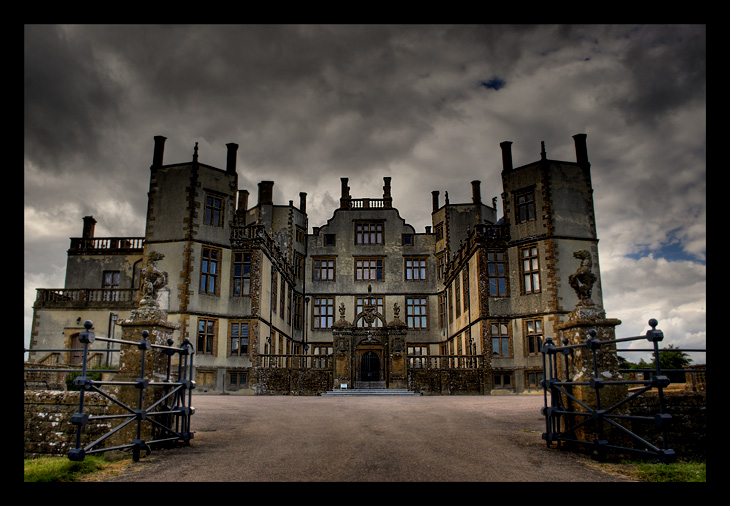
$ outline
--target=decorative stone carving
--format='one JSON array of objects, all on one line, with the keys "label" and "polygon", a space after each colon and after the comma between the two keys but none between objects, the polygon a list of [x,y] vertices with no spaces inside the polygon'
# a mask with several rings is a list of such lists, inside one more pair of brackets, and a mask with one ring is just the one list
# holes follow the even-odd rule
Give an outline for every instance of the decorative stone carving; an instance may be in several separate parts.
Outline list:
[{"label": "decorative stone carving", "polygon": [[155,251],[151,251],[148,255],[147,264],[143,269],[141,274],[142,278],[141,289],[142,297],[140,301],[139,308],[131,311],[131,321],[142,321],[149,322],[166,321],[166,316],[165,312],[161,310],[157,298],[159,291],[168,284],[168,274],[157,266],[157,262],[162,259],[164,255]]},{"label": "decorative stone carving", "polygon": [[586,250],[579,250],[572,255],[581,260],[580,266],[575,273],[569,276],[569,284],[575,291],[581,303],[592,305],[591,295],[593,285],[597,279],[596,275],[591,272],[592,262],[590,253]]}]

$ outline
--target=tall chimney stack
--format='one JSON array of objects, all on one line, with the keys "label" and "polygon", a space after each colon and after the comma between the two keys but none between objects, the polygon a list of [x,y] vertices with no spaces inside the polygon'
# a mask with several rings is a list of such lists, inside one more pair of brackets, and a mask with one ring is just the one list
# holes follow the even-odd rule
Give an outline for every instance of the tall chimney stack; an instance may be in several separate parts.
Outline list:
[{"label": "tall chimney stack", "polygon": [[475,204],[481,204],[480,182],[481,181],[475,180],[471,182],[472,186],[473,202]]},{"label": "tall chimney stack", "polygon": [[512,170],[513,166],[512,159],[511,146],[512,142],[508,141],[500,142],[500,144],[502,151],[503,167],[503,171]]},{"label": "tall chimney stack", "polygon": [[577,134],[573,136],[575,144],[577,163],[581,166],[590,167],[590,164],[588,160],[586,140],[587,134]]},{"label": "tall chimney stack", "polygon": [[237,212],[242,213],[246,212],[248,207],[249,191],[244,189],[238,191],[238,201]]},{"label": "tall chimney stack", "polygon": [[273,204],[273,189],[274,181],[261,181],[258,185],[258,205],[269,204]]},{"label": "tall chimney stack", "polygon": [[439,191],[432,191],[432,211],[435,212],[438,210],[439,206]]},{"label": "tall chimney stack", "polygon": [[94,232],[96,221],[92,216],[84,216],[83,219],[83,225],[82,238],[94,238]]},{"label": "tall chimney stack", "polygon": [[341,179],[341,190],[340,209],[348,209],[350,204],[350,199],[348,181],[350,179],[343,177]]},{"label": "tall chimney stack", "polygon": [[384,182],[383,191],[384,207],[388,208],[392,207],[391,184],[391,177],[383,177]]},{"label": "tall chimney stack", "polygon": [[152,162],[153,167],[158,167],[163,164],[164,146],[165,145],[166,137],[162,136],[154,136],[154,145],[153,164]]},{"label": "tall chimney stack", "polygon": [[237,156],[238,144],[231,143],[226,144],[227,148],[227,158],[226,171],[230,173],[235,173],[236,171]]},{"label": "tall chimney stack", "polygon": [[305,192],[301,192],[299,193],[300,199],[300,204],[299,208],[301,212],[306,214],[306,201],[307,193]]}]

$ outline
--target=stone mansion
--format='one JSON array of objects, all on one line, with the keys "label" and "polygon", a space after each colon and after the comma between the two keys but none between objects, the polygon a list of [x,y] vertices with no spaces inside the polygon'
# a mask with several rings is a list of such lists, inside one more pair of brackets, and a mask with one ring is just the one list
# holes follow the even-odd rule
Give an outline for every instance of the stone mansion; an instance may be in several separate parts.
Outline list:
[{"label": "stone mansion", "polygon": [[[70,239],[64,288],[37,288],[31,338],[31,362],[78,364],[79,356],[71,351],[42,352],[33,349],[76,348],[84,320],[93,320],[96,335],[113,337],[117,324],[139,305],[142,270],[151,262],[168,277],[157,298],[175,329],[176,344],[187,338],[194,344],[197,391],[239,394],[316,394],[339,388],[404,388],[426,394],[495,394],[537,391],[542,377],[541,344],[544,336],[554,336],[579,299],[567,279],[582,262],[573,253],[588,251],[596,278],[591,299],[600,307],[602,302],[593,197],[585,134],[574,135],[576,161],[548,160],[543,146],[540,160],[513,167],[511,142],[502,142],[502,219],[497,219],[496,202],[482,203],[480,181],[471,181],[472,202],[452,203],[434,190],[431,196],[431,225],[418,232],[401,217],[391,194],[391,177],[384,177],[382,196],[352,197],[347,178],[342,178],[339,205],[327,222],[309,230],[305,193],[299,193],[299,205],[273,203],[273,181],[260,181],[255,202],[247,189],[238,189],[237,144],[227,144],[226,168],[215,167],[198,162],[197,145],[192,161],[163,164],[165,137],[155,136],[144,237],[95,237],[95,218],[84,216],[81,237]],[[100,349],[92,355],[97,365],[115,366],[115,354]]]}]

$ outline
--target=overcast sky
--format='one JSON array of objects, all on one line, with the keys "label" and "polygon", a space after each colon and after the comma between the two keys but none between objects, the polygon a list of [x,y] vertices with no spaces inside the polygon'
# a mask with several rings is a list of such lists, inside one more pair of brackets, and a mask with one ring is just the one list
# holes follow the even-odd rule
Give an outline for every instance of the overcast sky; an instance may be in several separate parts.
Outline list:
[{"label": "overcast sky", "polygon": [[299,203],[299,191],[306,191],[310,227],[324,225],[338,204],[341,177],[349,177],[352,197],[382,197],[383,176],[391,176],[394,203],[403,218],[421,233],[430,222],[431,190],[448,191],[451,203],[471,202],[471,180],[480,180],[484,202],[501,195],[501,141],[511,141],[515,167],[539,160],[541,140],[550,159],[575,161],[573,134],[586,133],[594,191],[604,303],[608,316],[621,319],[618,337],[644,334],[649,318],[658,318],[666,342],[685,347],[706,347],[706,27],[653,25],[525,26],[421,26],[335,25],[275,26],[31,25],[24,29],[24,316],[27,347],[35,288],[63,288],[68,238],[81,236],[83,216],[94,215],[97,236],[143,236],[154,135],[167,136],[164,163],[189,162],[197,141],[200,162],[225,168],[227,143],[238,143],[239,188],[250,190],[254,205],[259,180],[273,180],[275,204]]}]

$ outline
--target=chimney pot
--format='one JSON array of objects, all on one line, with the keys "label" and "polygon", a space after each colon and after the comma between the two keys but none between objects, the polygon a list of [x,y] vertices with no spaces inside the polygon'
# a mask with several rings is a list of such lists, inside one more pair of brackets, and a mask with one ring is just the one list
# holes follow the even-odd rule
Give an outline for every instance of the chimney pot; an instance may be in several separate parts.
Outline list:
[{"label": "chimney pot", "polygon": [[349,203],[350,199],[348,183],[349,179],[342,176],[341,181],[341,190],[340,209],[349,209]]},{"label": "chimney pot", "polygon": [[587,135],[581,133],[573,136],[575,144],[577,163],[581,166],[590,166],[588,159],[587,153],[587,149],[586,140]]},{"label": "chimney pot", "polygon": [[237,156],[238,144],[234,143],[226,143],[227,149],[227,160],[226,171],[230,173],[235,173],[236,171]]},{"label": "chimney pot", "polygon": [[480,182],[480,181],[476,180],[471,182],[472,186],[473,202],[475,204],[481,204]]},{"label": "chimney pot", "polygon": [[513,166],[512,159],[511,147],[512,141],[505,141],[500,143],[501,149],[502,149],[503,171],[512,170]]},{"label": "chimney pot", "polygon": [[155,136],[154,139],[153,167],[158,167],[163,164],[164,146],[165,145],[166,137],[162,136]]},{"label": "chimney pot", "polygon": [[237,210],[239,213],[243,213],[247,211],[248,207],[249,191],[244,189],[245,190],[239,190],[238,195],[238,206]]},{"label": "chimney pot", "polygon": [[82,238],[94,238],[94,232],[96,221],[92,216],[84,216],[83,219],[83,225]]},{"label": "chimney pot", "polygon": [[432,207],[433,213],[437,211],[439,207],[439,191],[432,191]]},{"label": "chimney pot", "polygon": [[273,204],[273,189],[274,181],[261,181],[258,185],[258,205],[269,204]]}]

